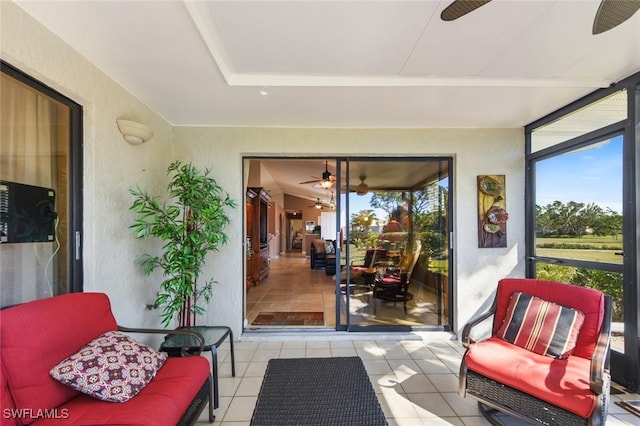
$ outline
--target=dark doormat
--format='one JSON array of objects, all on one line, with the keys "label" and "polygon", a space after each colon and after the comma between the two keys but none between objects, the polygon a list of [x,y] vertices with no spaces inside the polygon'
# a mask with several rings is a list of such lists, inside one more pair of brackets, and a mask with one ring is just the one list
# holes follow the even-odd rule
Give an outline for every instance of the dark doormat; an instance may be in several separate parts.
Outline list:
[{"label": "dark doormat", "polygon": [[616,401],[616,404],[627,410],[635,415],[635,416],[640,417],[640,400],[623,400],[619,401]]},{"label": "dark doormat", "polygon": [[324,326],[324,312],[260,312],[257,317],[253,320],[252,325],[267,326]]},{"label": "dark doormat", "polygon": [[324,425],[375,426],[388,424],[361,359],[357,357],[335,357],[331,358],[309,358],[271,359],[268,363],[251,421],[251,426],[312,425]]}]

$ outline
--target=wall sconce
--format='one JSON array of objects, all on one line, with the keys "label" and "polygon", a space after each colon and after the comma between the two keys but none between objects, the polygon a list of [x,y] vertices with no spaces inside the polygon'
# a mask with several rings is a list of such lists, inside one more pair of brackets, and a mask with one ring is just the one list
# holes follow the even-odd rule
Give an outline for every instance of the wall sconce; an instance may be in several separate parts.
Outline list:
[{"label": "wall sconce", "polygon": [[127,142],[133,145],[141,144],[148,141],[154,134],[152,129],[148,126],[144,124],[133,121],[122,119],[118,119],[116,120],[119,130]]}]

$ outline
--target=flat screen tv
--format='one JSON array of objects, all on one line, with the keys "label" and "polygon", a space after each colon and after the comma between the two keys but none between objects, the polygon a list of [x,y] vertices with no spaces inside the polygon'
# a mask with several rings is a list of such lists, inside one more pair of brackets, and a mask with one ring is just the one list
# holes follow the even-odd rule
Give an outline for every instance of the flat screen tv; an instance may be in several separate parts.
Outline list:
[{"label": "flat screen tv", "polygon": [[0,243],[50,242],[55,240],[55,223],[57,215],[55,211],[55,191],[51,188],[42,187],[6,181],[0,181]]}]

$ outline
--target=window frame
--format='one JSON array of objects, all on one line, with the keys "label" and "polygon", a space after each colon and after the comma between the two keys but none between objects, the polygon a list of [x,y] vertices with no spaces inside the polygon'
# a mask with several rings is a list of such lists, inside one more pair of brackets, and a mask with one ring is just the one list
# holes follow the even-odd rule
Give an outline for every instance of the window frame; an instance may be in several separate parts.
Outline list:
[{"label": "window frame", "polygon": [[69,280],[68,285],[69,292],[83,292],[82,230],[83,214],[83,187],[82,183],[83,169],[83,110],[82,106],[49,86],[34,78],[12,65],[0,59],[0,71],[18,81],[69,108],[69,202],[69,220],[68,227],[69,255],[66,267],[68,271]]},{"label": "window frame", "polygon": [[[640,331],[640,268],[638,260],[638,248],[640,244],[640,186],[636,183],[640,174],[640,73],[637,73],[609,87],[597,90],[572,103],[525,126],[525,249],[526,277],[536,278],[536,263],[541,262],[573,267],[594,269],[612,272],[620,272],[620,268],[613,265],[580,260],[539,257],[535,255],[536,233],[536,188],[535,163],[614,136],[623,135],[623,229],[623,249],[625,260],[622,266],[625,321],[625,350],[623,354],[611,350],[611,369],[613,379],[633,390],[637,390],[640,382],[640,346],[639,341]],[[532,153],[532,134],[535,129],[555,121],[573,112],[623,89],[627,90],[627,118],[547,148]]]}]

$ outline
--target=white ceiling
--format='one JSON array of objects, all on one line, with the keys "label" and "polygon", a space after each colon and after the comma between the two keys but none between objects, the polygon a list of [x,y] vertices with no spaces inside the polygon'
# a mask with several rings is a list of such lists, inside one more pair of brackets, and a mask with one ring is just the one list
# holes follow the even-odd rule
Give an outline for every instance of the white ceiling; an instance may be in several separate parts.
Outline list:
[{"label": "white ceiling", "polygon": [[640,12],[613,30],[593,36],[590,29],[600,0],[496,0],[453,22],[443,22],[439,14],[451,1],[153,1],[18,1],[18,5],[174,125],[329,127],[491,128],[520,127],[594,90],[640,71]]}]

